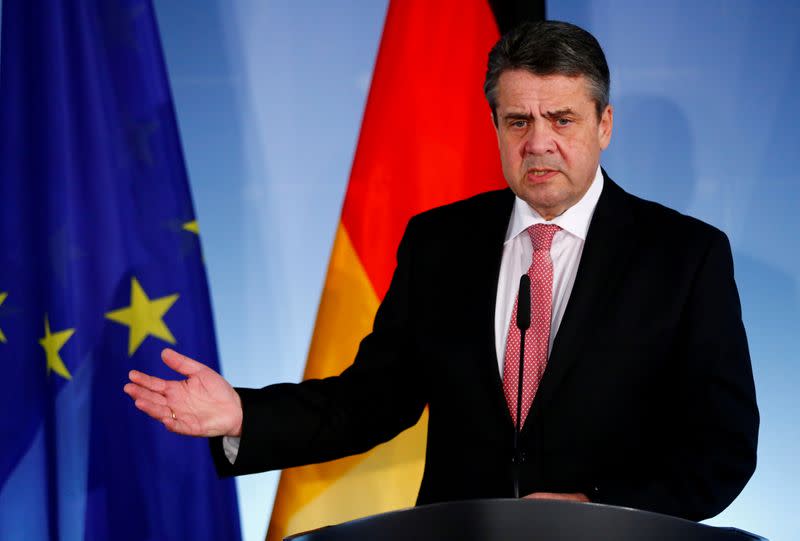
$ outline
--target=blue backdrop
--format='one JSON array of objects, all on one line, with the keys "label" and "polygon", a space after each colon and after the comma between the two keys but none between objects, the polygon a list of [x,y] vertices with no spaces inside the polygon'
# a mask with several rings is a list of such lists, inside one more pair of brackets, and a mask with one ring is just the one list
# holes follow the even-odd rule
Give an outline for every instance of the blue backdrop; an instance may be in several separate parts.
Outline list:
[{"label": "blue backdrop", "polygon": [[[332,6],[321,0],[291,2],[196,0],[191,3],[155,0],[208,269],[222,367],[233,384],[255,386],[301,377],[332,240],[347,180],[387,1],[353,0]],[[606,50],[612,72],[612,101],[616,107],[615,132],[602,164],[628,191],[659,201],[723,228],[731,238],[762,416],[759,463],[756,474],[739,499],[712,523],[734,525],[776,539],[800,538],[800,522],[793,511],[796,479],[800,479],[797,387],[800,383],[800,369],[793,359],[798,347],[800,257],[797,253],[799,195],[796,151],[800,137],[797,91],[800,80],[800,8],[791,0],[764,3],[753,0],[697,2],[549,1],[548,16],[577,23],[594,32]],[[264,474],[238,480],[243,536],[247,541],[263,540],[278,475]]]}]

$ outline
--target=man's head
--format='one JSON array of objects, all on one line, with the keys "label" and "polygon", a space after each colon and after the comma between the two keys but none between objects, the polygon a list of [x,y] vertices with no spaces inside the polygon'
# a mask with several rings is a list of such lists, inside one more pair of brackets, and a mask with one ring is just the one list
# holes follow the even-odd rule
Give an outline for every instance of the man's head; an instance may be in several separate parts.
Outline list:
[{"label": "man's head", "polygon": [[547,21],[524,24],[503,37],[491,51],[484,88],[497,132],[504,175],[513,191],[546,219],[552,219],[577,202],[588,190],[598,166],[600,153],[609,144],[613,122],[613,111],[608,104],[609,86],[609,71],[602,49],[591,34],[569,23]]},{"label": "man's head", "polygon": [[588,32],[572,24],[558,21],[525,22],[506,34],[497,42],[490,52],[484,86],[484,92],[496,122],[497,90],[500,76],[504,71],[523,70],[536,75],[560,75],[576,77],[581,76],[585,77],[589,91],[595,103],[598,119],[609,103],[610,85],[610,75],[605,56],[597,40]]}]

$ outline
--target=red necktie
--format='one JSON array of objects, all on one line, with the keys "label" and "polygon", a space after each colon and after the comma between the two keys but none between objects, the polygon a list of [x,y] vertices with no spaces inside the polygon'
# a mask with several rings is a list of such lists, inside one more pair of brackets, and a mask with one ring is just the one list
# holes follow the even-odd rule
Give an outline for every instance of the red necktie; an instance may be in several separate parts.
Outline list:
[{"label": "red necktie", "polygon": [[[533,255],[531,265],[528,271],[531,281],[531,327],[526,331],[522,401],[522,421],[519,426],[523,426],[536,393],[547,363],[551,322],[553,275],[553,268],[550,252],[553,236],[562,228],[551,224],[537,224],[527,228],[533,247]],[[517,414],[516,410],[519,370],[520,348],[520,331],[517,327],[517,301],[515,301],[508,333],[503,371],[503,389],[513,421],[516,425]]]}]

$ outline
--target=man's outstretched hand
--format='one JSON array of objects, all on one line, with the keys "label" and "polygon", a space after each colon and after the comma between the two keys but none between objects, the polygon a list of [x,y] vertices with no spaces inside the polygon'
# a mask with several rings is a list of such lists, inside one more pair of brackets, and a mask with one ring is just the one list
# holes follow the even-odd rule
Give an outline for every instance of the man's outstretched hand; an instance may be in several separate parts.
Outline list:
[{"label": "man's outstretched hand", "polygon": [[161,356],[166,365],[187,378],[179,381],[164,380],[133,370],[129,373],[130,382],[124,386],[124,392],[134,399],[136,407],[153,418],[163,423],[167,429],[173,432],[187,435],[204,437],[221,436],[240,436],[243,416],[241,402],[239,396],[231,386],[220,374],[200,363],[170,349],[163,349]]}]

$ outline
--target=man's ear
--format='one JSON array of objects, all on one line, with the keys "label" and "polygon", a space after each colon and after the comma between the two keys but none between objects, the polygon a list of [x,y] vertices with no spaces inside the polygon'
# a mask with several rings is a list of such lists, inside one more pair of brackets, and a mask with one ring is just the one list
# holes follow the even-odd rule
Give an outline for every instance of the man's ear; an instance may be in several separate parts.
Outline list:
[{"label": "man's ear", "polygon": [[608,104],[600,117],[598,127],[598,134],[600,146],[602,150],[605,150],[608,146],[610,142],[613,129],[613,107]]}]

